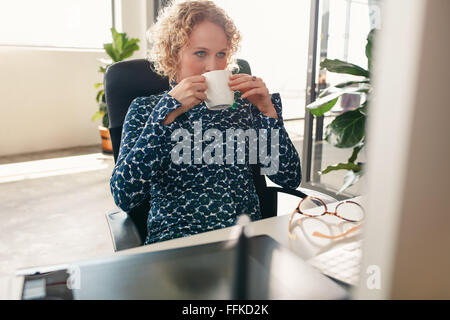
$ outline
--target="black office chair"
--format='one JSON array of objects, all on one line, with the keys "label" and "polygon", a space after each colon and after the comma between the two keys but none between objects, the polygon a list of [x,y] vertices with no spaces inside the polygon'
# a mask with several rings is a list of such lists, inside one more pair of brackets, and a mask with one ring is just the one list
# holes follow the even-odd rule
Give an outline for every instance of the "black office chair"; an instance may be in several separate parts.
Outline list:
[{"label": "black office chair", "polygon": [[[123,122],[133,98],[157,94],[169,88],[168,80],[158,75],[152,70],[148,61],[144,59],[137,59],[115,63],[108,68],[104,79],[106,100],[110,125],[109,129],[113,148],[114,159],[116,162],[119,153]],[[143,245],[147,234],[147,218],[150,207],[148,200],[126,213],[118,209],[107,214],[107,219],[113,240],[114,247],[116,251]],[[304,198],[306,194],[298,190],[285,189],[277,187],[268,187],[264,176],[260,174],[260,168],[256,165],[251,165],[255,186],[260,202],[260,207],[262,219],[277,216],[277,193],[281,192]],[[244,60],[238,60],[239,73],[251,74],[250,65]],[[328,202],[335,202],[334,198],[324,195],[320,195]]]}]

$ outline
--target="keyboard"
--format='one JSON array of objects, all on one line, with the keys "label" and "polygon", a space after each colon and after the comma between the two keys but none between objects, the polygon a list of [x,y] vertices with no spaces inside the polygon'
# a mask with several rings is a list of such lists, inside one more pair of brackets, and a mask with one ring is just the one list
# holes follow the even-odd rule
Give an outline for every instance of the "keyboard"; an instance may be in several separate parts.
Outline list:
[{"label": "keyboard", "polygon": [[346,283],[353,285],[358,285],[360,270],[362,251],[362,239],[342,246],[338,248],[327,251],[312,258],[307,262],[326,275]]}]

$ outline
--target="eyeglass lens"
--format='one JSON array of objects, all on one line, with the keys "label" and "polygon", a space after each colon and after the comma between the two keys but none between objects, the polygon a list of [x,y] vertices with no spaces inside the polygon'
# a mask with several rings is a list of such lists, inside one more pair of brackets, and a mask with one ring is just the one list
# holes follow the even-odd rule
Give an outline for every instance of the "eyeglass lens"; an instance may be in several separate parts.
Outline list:
[{"label": "eyeglass lens", "polygon": [[348,220],[355,221],[362,221],[364,218],[364,213],[362,208],[358,205],[354,203],[348,202],[347,202],[340,204],[336,209],[336,213],[343,218]]},{"label": "eyeglass lens", "polygon": [[301,202],[299,206],[299,210],[302,212],[307,212],[308,215],[312,216],[316,216],[321,215],[325,212],[325,208],[322,206],[324,205],[320,200],[313,198],[306,198],[301,201]]}]

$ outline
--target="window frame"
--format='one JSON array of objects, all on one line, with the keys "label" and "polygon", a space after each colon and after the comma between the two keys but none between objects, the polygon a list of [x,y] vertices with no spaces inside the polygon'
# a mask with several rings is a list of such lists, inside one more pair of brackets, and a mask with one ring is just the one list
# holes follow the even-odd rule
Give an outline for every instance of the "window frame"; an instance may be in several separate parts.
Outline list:
[{"label": "window frame", "polygon": [[[104,51],[103,47],[74,47],[66,46],[48,45],[44,45],[22,44],[11,44],[1,43],[0,41],[0,47],[12,47],[25,48],[48,49],[55,49],[60,50],[67,49],[79,51]],[[115,28],[116,24],[115,19],[115,0],[110,0],[111,4],[111,28]]]}]

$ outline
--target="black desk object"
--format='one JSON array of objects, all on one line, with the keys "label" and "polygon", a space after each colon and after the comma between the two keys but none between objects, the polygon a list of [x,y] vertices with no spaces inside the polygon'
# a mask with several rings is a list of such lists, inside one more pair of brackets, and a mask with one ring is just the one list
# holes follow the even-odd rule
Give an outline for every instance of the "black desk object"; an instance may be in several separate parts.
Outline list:
[{"label": "black desk object", "polygon": [[[167,299],[209,300],[248,299],[344,299],[349,298],[346,290],[310,266],[300,258],[268,236],[256,236],[245,239],[244,250],[239,249],[238,240],[232,240],[161,251],[119,256],[74,263],[69,266],[79,270],[78,281],[79,289],[69,289],[65,284],[69,277],[65,270],[25,276],[23,299]],[[242,279],[242,275],[239,271],[244,260],[245,288],[237,288],[236,279]],[[246,253],[245,259],[238,262],[238,256]]]}]

